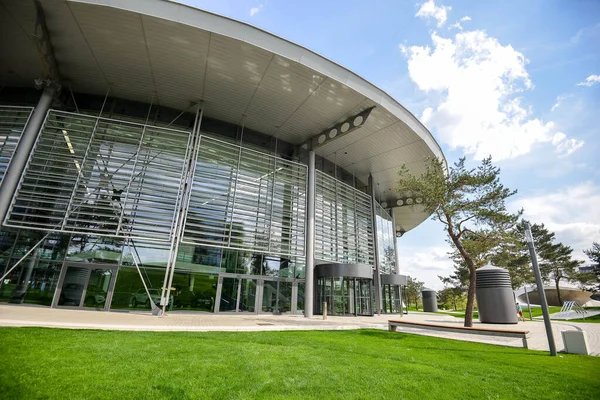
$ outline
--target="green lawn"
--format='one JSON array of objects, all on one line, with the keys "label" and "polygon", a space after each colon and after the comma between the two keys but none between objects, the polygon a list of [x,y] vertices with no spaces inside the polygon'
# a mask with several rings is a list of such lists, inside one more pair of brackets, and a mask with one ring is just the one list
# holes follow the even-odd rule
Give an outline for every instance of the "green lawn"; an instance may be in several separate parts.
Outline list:
[{"label": "green lawn", "polygon": [[29,328],[0,328],[4,362],[0,372],[0,399],[98,399],[107,398],[130,399],[232,399],[236,398],[357,399],[470,399],[490,398],[523,399],[584,399],[597,398],[600,388],[597,374],[600,369],[600,358],[574,355],[551,357],[542,352],[373,330],[306,332],[215,333],[175,333],[123,332]]},{"label": "green lawn", "polygon": [[[440,311],[437,313],[441,314],[450,315],[454,316],[458,318],[464,318],[465,314],[465,310],[459,310],[455,311],[446,311],[448,312]],[[531,311],[532,313],[532,317],[542,316],[542,312],[541,307],[532,307]],[[550,314],[560,312],[561,308],[560,306],[549,306],[549,310]],[[527,321],[529,318],[529,312],[527,308],[523,308],[523,314]],[[473,313],[473,317],[475,320],[478,319],[478,314],[476,310]],[[515,312],[516,314],[516,307]]]},{"label": "green lawn", "polygon": [[600,314],[589,317],[584,318],[586,319],[580,318],[582,319],[573,319],[567,321],[569,322],[577,322],[596,323],[600,323]]},{"label": "green lawn", "polygon": [[[532,307],[531,310],[532,316],[535,317],[541,316],[543,315],[541,307]],[[560,311],[562,307],[560,306],[548,306],[550,315],[551,314],[556,313],[560,312]],[[524,316],[527,320],[529,317],[529,312],[525,306],[522,310]]]}]

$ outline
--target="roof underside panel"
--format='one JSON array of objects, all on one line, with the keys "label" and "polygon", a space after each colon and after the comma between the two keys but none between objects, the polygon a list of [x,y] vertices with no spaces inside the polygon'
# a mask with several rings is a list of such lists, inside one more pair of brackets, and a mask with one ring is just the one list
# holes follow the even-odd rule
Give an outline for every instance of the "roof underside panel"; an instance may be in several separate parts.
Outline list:
[{"label": "roof underside panel", "polygon": [[[245,122],[257,130],[268,134],[272,134],[287,121],[290,116],[308,99],[324,80],[323,76],[300,64],[291,62],[275,54],[246,112]],[[273,118],[264,118],[271,113]]]},{"label": "roof underside panel", "polygon": [[153,77],[147,50],[141,15],[105,7],[91,7],[84,4],[70,3],[70,8],[77,21],[82,33],[92,52],[110,88],[111,95],[122,98],[152,102],[154,98],[154,88]]},{"label": "roof underside panel", "polygon": [[31,37],[34,30],[36,14],[34,3],[26,1],[13,1],[1,0],[0,6],[0,84],[16,86],[32,86],[32,80],[38,77],[42,68],[36,47]]},{"label": "roof underside panel", "polygon": [[192,99],[201,100],[204,89],[204,81],[206,72],[207,56],[210,36],[208,32],[172,22],[144,16],[142,20],[144,28],[150,63],[160,103],[166,106],[178,109],[186,109]]}]

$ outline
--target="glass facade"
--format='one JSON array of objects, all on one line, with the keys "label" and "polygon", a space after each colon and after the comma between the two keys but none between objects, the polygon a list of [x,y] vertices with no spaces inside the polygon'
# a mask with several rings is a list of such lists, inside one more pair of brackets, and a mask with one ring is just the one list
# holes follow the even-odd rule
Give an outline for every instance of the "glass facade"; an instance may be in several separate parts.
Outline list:
[{"label": "glass facade", "polygon": [[8,226],[26,227],[53,231],[166,241],[170,239],[178,202],[181,196],[182,187],[181,183],[190,134],[186,132],[51,110],[48,114],[22,178],[7,221]]},{"label": "glass facade", "polygon": [[32,112],[33,108],[29,107],[0,106],[0,183],[1,183],[9,163],[15,151],[23,131]]},{"label": "glass facade", "polygon": [[382,297],[383,301],[382,308],[383,312],[388,313],[402,313],[402,308],[401,287],[397,285],[383,285],[382,290]]},{"label": "glass facade", "polygon": [[[0,288],[0,301],[15,303],[37,304],[50,306],[57,286],[68,242],[68,236],[57,234],[53,234],[48,237],[11,272],[4,279]],[[0,270],[3,276],[12,267],[38,242],[44,237],[44,232],[7,229],[3,229],[0,233]]]},{"label": "glass facade", "polygon": [[[6,272],[41,240],[41,244],[0,282],[0,301],[104,310],[149,310],[152,303],[160,305],[163,292],[167,310],[236,313],[300,313],[304,312],[305,244],[307,166],[190,129],[173,129],[121,120],[50,110],[27,164],[0,236],[0,271]],[[382,274],[395,274],[394,229],[390,216],[377,204],[375,222],[373,218],[371,196],[321,171],[316,171],[315,251],[317,260],[374,265],[375,251],[379,251]],[[332,315],[373,315],[374,288],[372,279],[322,278],[317,285],[317,313],[325,300]],[[0,109],[0,129],[1,171],[3,175],[32,108]],[[386,308],[395,309],[398,296],[394,291],[384,294]],[[374,242],[374,229],[378,230],[378,247]],[[174,276],[169,286],[168,273]]]},{"label": "glass facade", "polygon": [[344,263],[360,263],[374,265],[374,248],[371,197],[352,187],[320,171],[316,171],[316,187],[315,243],[315,257],[320,260]]},{"label": "glass facade", "polygon": [[183,243],[253,251],[271,255],[276,254],[292,257],[304,257],[304,241],[307,170],[306,166],[252,150],[207,137],[202,137],[195,166],[190,203],[185,224]]},{"label": "glass facade", "polygon": [[323,314],[323,303],[327,303],[327,315],[366,315],[368,316],[373,315],[372,302],[372,279],[340,277],[326,277],[324,278],[319,278],[317,284],[318,289],[317,294],[317,314]]},{"label": "glass facade", "polygon": [[[196,145],[191,146],[191,131],[171,129],[133,122],[51,110],[47,116],[18,188],[5,226],[0,232],[0,270],[4,274],[48,233],[48,237],[0,283],[0,301],[39,304],[50,306],[122,310],[149,310],[151,301],[159,305],[163,289],[169,310],[187,310],[211,312],[303,312],[304,280],[304,240],[307,166],[201,134]],[[1,130],[3,174],[31,110],[7,111],[1,107],[0,122],[10,118],[10,137]],[[185,221],[170,287],[165,285],[174,238],[176,215],[183,208]],[[192,184],[188,187],[184,181],[186,168],[192,168]],[[189,206],[182,203],[189,192]]]},{"label": "glass facade", "polygon": [[376,219],[378,234],[378,244],[377,248],[380,264],[380,274],[396,274],[395,239],[395,229],[392,218],[380,204],[376,202]]}]

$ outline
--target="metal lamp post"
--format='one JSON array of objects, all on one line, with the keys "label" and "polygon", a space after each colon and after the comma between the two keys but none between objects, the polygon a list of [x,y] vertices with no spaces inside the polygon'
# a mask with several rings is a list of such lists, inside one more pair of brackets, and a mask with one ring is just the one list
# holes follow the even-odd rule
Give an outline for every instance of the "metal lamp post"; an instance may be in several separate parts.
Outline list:
[{"label": "metal lamp post", "polygon": [[557,354],[549,313],[547,302],[543,286],[543,284],[539,268],[532,235],[529,223],[523,220],[523,225],[526,239],[528,246],[532,263],[532,266],[535,277],[541,304],[546,332],[551,356],[556,356]]}]

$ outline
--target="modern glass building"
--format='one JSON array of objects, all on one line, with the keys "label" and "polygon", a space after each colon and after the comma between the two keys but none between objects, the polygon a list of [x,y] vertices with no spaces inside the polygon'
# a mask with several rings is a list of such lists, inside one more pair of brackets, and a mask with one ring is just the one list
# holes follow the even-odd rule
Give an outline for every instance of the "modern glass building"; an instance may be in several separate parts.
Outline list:
[{"label": "modern glass building", "polygon": [[0,301],[49,307],[106,310],[198,311],[216,313],[321,313],[326,302],[329,315],[360,315],[401,312],[401,288],[405,281],[398,262],[397,238],[429,217],[419,206],[421,199],[394,190],[397,173],[402,164],[417,174],[424,170],[426,157],[444,158],[441,150],[427,129],[393,98],[350,71],[302,47],[244,23],[169,1],[96,0],[72,1],[1,0],[0,5],[0,268]]}]

